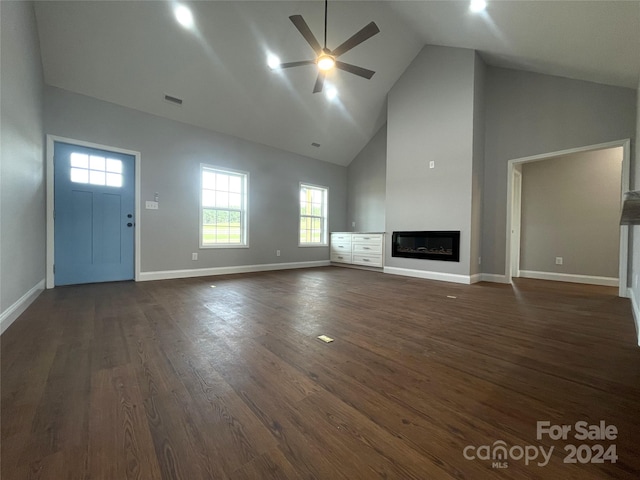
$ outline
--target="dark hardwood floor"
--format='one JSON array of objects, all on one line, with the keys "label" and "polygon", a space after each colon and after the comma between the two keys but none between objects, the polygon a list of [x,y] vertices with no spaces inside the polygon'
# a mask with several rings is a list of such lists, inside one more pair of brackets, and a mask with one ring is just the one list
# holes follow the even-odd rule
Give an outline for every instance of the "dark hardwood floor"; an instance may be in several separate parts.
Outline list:
[{"label": "dark hardwood floor", "polygon": [[[616,298],[616,289],[520,279],[514,286],[484,283],[468,286],[408,278],[346,268],[323,268],[153,282],[86,285],[48,290],[1,336],[1,479],[232,479],[568,479],[640,478],[640,358],[629,300]],[[616,426],[617,439],[579,440],[574,438],[576,421]],[[615,445],[617,462],[564,464],[570,444],[577,446],[577,459],[587,461]],[[535,437],[538,420],[571,427],[567,440]],[[508,468],[495,468],[483,456],[506,443]],[[336,340],[328,345],[315,338],[323,333]],[[541,447],[546,452],[554,449],[545,467]],[[521,452],[539,456],[526,464]]]}]

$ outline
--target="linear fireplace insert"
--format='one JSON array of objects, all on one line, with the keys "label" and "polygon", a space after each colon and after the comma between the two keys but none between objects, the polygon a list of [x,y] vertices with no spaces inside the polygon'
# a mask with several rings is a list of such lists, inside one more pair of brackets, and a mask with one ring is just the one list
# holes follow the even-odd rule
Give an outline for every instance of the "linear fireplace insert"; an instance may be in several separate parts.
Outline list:
[{"label": "linear fireplace insert", "polygon": [[460,252],[460,231],[394,231],[392,237],[392,257],[400,257],[459,262]]}]

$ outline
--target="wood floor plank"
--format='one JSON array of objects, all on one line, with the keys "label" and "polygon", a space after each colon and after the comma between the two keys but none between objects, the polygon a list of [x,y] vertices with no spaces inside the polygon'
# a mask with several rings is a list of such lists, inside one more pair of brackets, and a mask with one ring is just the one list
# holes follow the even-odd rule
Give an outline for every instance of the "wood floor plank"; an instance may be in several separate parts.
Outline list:
[{"label": "wood floor plank", "polygon": [[101,369],[93,373],[90,403],[88,469],[92,473],[91,478],[110,479],[132,479],[141,480],[160,477],[160,472],[146,419],[143,402],[133,368],[127,365],[123,365],[109,369]]},{"label": "wood floor plank", "polygon": [[[471,285],[452,284],[346,268],[331,267],[149,282],[124,282],[66,287],[45,291],[1,337],[1,476],[3,480],[42,479],[216,479],[439,479],[635,479],[640,477],[640,355],[629,300],[618,298],[614,288],[519,279],[512,285],[482,283]],[[464,448],[499,445],[553,449],[546,467],[511,458],[505,468],[496,468],[491,458],[464,458]],[[575,427],[576,422],[613,425],[619,430],[615,440],[591,440],[536,438],[536,421]],[[564,464],[567,444],[597,445],[616,446],[617,462]],[[336,339],[328,345],[315,338],[324,333]]]}]

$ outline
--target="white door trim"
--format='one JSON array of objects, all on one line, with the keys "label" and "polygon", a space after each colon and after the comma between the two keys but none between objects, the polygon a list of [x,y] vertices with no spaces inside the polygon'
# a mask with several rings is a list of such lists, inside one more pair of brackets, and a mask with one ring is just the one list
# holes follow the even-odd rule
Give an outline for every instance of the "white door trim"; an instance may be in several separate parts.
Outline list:
[{"label": "white door trim", "polygon": [[54,288],[55,284],[54,265],[54,255],[55,251],[54,236],[54,143],[58,142],[110,151],[135,156],[135,184],[134,188],[135,208],[134,262],[134,275],[135,281],[139,281],[140,273],[140,184],[140,166],[141,156],[140,152],[68,138],[47,134],[46,157],[46,233],[47,238],[46,245],[46,289]]},{"label": "white door trim", "polygon": [[[619,147],[623,147],[623,154],[621,184],[621,200],[630,187],[630,138],[616,141],[581,147],[531,156],[508,160],[507,208],[506,231],[505,275],[508,282],[512,284],[512,265],[514,261],[513,257],[516,252],[511,248],[512,236],[512,217],[514,213],[513,202],[515,170],[523,164],[560,156],[571,154]],[[629,236],[629,227],[623,224],[620,228],[619,282],[619,297],[628,297],[627,286],[627,279]]]}]

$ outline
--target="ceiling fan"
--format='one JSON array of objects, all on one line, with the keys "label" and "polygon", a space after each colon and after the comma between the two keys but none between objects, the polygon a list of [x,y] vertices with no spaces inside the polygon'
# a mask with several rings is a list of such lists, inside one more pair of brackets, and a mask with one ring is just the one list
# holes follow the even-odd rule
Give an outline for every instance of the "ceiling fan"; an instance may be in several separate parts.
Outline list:
[{"label": "ceiling fan", "polygon": [[306,65],[316,64],[319,70],[313,93],[317,93],[322,91],[326,73],[334,67],[370,80],[375,72],[361,67],[346,63],[337,60],[337,58],[366,40],[375,35],[380,31],[377,25],[372,21],[332,51],[327,48],[327,7],[328,1],[325,0],[324,43],[324,47],[322,47],[313,34],[305,21],[301,15],[295,15],[288,17],[314,51],[317,57],[313,60],[306,60],[279,64],[278,68],[288,68]]}]

